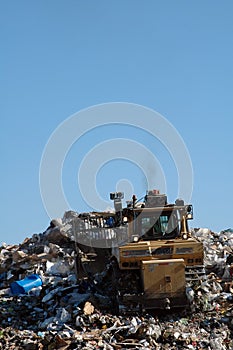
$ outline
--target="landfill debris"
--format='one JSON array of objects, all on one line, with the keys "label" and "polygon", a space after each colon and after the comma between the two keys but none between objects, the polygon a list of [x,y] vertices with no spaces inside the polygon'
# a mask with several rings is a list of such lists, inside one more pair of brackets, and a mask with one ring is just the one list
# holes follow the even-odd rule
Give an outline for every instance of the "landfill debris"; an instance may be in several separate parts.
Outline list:
[{"label": "landfill debris", "polygon": [[[205,254],[205,265],[207,272],[207,279],[199,282],[186,292],[191,303],[191,310],[180,310],[176,313],[165,313],[151,314],[144,312],[131,314],[123,313],[117,316],[112,311],[112,301],[108,294],[104,293],[107,286],[103,284],[102,289],[100,287],[104,280],[104,272],[95,276],[98,288],[87,278],[77,280],[75,268],[75,244],[72,232],[72,220],[78,215],[73,212],[67,212],[62,219],[52,220],[49,227],[44,233],[33,234],[31,238],[26,238],[20,245],[13,245],[1,244],[0,253],[0,349],[26,349],[31,350],[49,349],[104,349],[108,350],[129,349],[153,349],[157,350],[174,349],[194,349],[233,350],[233,288],[232,284],[233,268],[233,230],[230,229],[215,233],[208,229],[194,229],[193,234],[204,244]],[[39,285],[26,287],[26,280],[33,275],[39,277],[40,281]],[[22,293],[14,292],[14,288],[21,280]]]}]

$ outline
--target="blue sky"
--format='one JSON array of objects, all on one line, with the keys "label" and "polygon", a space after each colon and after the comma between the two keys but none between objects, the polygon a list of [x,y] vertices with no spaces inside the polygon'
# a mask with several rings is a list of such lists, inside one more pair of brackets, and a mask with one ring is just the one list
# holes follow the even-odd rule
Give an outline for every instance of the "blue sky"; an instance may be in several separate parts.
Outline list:
[{"label": "blue sky", "polygon": [[[215,232],[233,226],[232,217],[233,188],[232,183],[233,164],[232,160],[233,100],[233,1],[161,1],[147,0],[91,1],[87,0],[16,1],[0,2],[1,30],[1,78],[0,82],[1,104],[1,221],[0,242],[15,243],[22,242],[24,238],[45,230],[50,222],[40,194],[39,178],[40,164],[44,148],[54,130],[70,116],[90,106],[112,102],[124,102],[138,104],[157,111],[169,121],[182,137],[189,151],[193,166],[194,182],[192,201],[194,208],[193,227],[208,227]],[[160,160],[167,182],[168,196],[173,202],[176,193],[177,181],[176,169],[169,154],[159,142],[143,131],[121,125],[114,127],[110,125],[90,131],[72,147],[64,163],[63,174],[63,188],[72,210],[85,211],[90,209],[82,199],[77,182],[77,173],[82,157],[100,142],[119,137],[135,140],[145,145]],[[96,185],[101,196],[108,198],[108,193],[115,190],[116,182],[124,178],[131,182],[138,197],[144,195],[145,187],[141,171],[130,161],[116,159],[102,167],[96,178]]]}]

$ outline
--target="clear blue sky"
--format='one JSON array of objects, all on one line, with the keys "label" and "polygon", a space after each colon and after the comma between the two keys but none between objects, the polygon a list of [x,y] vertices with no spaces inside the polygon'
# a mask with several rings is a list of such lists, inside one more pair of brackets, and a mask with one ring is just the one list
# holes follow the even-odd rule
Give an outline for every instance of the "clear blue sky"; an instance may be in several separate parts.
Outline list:
[{"label": "clear blue sky", "polygon": [[[1,1],[0,10],[1,36],[1,85],[1,221],[0,242],[15,243],[22,242],[24,238],[45,230],[50,222],[40,195],[39,176],[40,163],[44,148],[49,138],[58,125],[76,112],[94,105],[116,101],[139,104],[155,110],[164,116],[182,136],[191,156],[194,174],[194,184],[192,200],[195,218],[192,223],[192,227],[210,227],[214,232],[233,226],[232,206],[233,198],[232,176],[233,170],[232,147],[233,119],[233,1],[227,0],[222,2],[213,0],[171,1],[106,0],[94,1],[85,0],[15,1]],[[173,200],[175,195],[173,178],[174,168],[168,154],[145,133],[122,126],[108,126],[87,135],[75,144],[67,156],[63,171],[63,187],[72,209],[79,211],[89,210],[81,198],[77,183],[77,171],[83,155],[100,142],[117,136],[136,140],[148,147],[161,162],[168,184],[168,197]],[[119,179],[125,178],[132,182],[138,196],[143,195],[142,175],[135,165],[124,160],[117,160],[104,165],[97,177],[97,187],[102,196],[108,195]]]}]

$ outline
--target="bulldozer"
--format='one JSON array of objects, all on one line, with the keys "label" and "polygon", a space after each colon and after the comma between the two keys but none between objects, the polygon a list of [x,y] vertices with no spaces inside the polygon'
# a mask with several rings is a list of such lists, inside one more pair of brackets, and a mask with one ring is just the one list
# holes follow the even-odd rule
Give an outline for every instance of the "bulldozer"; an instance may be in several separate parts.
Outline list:
[{"label": "bulldozer", "polygon": [[84,275],[90,277],[102,273],[109,286],[102,288],[110,294],[115,312],[119,312],[120,308],[125,310],[144,309],[153,309],[168,310],[178,308],[185,308],[189,303],[187,292],[196,282],[205,278],[205,270],[203,262],[204,256],[203,245],[193,236],[187,222],[193,218],[193,208],[191,204],[185,204],[183,199],[177,199],[175,203],[169,204],[166,195],[161,193],[157,190],[149,190],[140,202],[134,194],[123,208],[122,201],[125,195],[121,192],[110,193],[110,198],[114,203],[114,212],[96,212],[80,214],[74,225],[74,229],[77,255],[76,271],[79,278]]}]

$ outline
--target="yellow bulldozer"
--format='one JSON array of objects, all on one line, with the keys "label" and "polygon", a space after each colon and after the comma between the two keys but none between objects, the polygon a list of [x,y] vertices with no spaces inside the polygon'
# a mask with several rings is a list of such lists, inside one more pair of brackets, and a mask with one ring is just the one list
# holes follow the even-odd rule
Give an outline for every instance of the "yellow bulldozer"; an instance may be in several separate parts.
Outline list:
[{"label": "yellow bulldozer", "polygon": [[127,309],[171,309],[188,306],[187,289],[195,283],[205,278],[205,271],[203,261],[203,244],[193,237],[187,222],[193,218],[193,209],[191,204],[185,204],[182,199],[178,199],[172,204],[167,204],[167,196],[156,190],[151,190],[146,193],[142,201],[138,201],[135,194],[123,209],[122,200],[125,195],[121,192],[110,193],[110,199],[114,201],[114,212],[96,212],[80,214],[78,219],[74,223],[74,229],[77,252],[77,276],[81,277],[85,275],[89,277],[102,273],[109,286],[103,289],[110,291],[115,312],[119,311],[119,307]]}]

